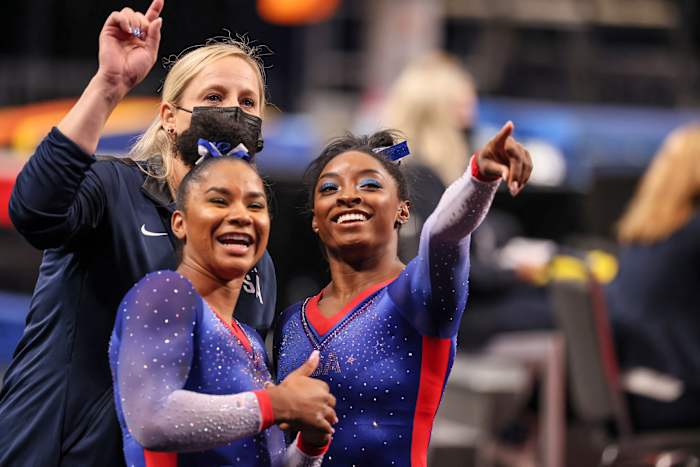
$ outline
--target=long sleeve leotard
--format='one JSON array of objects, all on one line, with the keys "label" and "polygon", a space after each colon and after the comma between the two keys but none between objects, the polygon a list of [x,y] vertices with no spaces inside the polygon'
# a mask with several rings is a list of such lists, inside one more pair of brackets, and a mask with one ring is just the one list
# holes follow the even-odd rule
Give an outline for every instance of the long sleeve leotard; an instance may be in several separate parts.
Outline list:
[{"label": "long sleeve leotard", "polygon": [[467,302],[470,234],[485,217],[499,182],[481,182],[467,172],[447,189],[436,209],[424,224],[418,254],[397,278],[371,287],[357,296],[332,318],[325,318],[318,310],[319,294],[285,310],[276,329],[276,348],[278,378],[282,379],[301,363],[312,349],[320,350],[322,359],[315,376],[327,382],[337,399],[336,411],[340,420],[323,465],[402,466],[424,466],[432,425],[453,360],[459,323]]},{"label": "long sleeve leotard", "polygon": [[121,304],[110,344],[110,362],[113,374],[117,413],[122,429],[126,459],[129,465],[148,466],[150,459],[166,457],[179,465],[209,466],[214,465],[266,466],[271,465],[320,465],[323,456],[306,456],[295,444],[286,449],[281,431],[274,425],[271,406],[263,385],[271,380],[263,342],[254,330],[235,321],[227,322],[211,308],[193,288],[187,279],[174,271],[160,271],[148,275],[132,288]]}]

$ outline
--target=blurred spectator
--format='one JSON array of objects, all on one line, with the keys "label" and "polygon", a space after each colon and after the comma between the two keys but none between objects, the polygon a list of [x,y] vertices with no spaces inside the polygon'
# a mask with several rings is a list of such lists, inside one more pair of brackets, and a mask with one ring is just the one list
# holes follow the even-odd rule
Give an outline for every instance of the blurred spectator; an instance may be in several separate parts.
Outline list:
[{"label": "blurred spectator", "polygon": [[[410,63],[389,90],[384,109],[383,125],[401,130],[407,137],[411,150],[411,156],[401,161],[410,186],[411,210],[411,221],[403,226],[400,235],[399,254],[404,261],[415,257],[422,224],[435,207],[445,187],[463,173],[469,160],[473,130],[476,123],[478,99],[473,79],[456,58],[441,52],[433,52]],[[465,314],[459,340],[461,348],[478,349],[497,333],[514,330],[551,328],[552,324],[546,301],[545,288],[532,286],[528,272],[544,265],[550,256],[534,264],[530,253],[527,265],[521,261],[502,261],[505,248],[513,238],[521,234],[522,228],[515,217],[493,208],[487,217],[472,236],[469,308],[475,312]]]},{"label": "blurred spectator", "polygon": [[626,212],[619,223],[618,238],[621,248],[619,259],[619,274],[606,290],[621,368],[647,367],[680,379],[684,389],[680,397],[671,402],[661,402],[650,398],[634,396],[630,400],[630,408],[636,427],[642,429],[700,427],[700,310],[700,209],[700,124],[679,128],[668,137],[645,174]]},{"label": "blurred spectator", "polygon": [[473,79],[455,58],[441,52],[434,52],[416,60],[408,65],[393,85],[388,94],[385,109],[384,123],[391,128],[397,128],[404,132],[411,144],[413,152],[408,165],[420,163],[428,167],[437,174],[443,184],[448,185],[462,174],[467,166],[469,151],[469,135],[473,128],[476,117],[477,96]]},{"label": "blurred spectator", "polygon": [[455,180],[465,171],[469,158],[469,137],[475,121],[477,98],[473,79],[455,58],[441,52],[433,52],[415,60],[406,67],[388,92],[384,108],[382,124],[386,127],[398,129],[406,135],[412,154],[403,162],[411,197],[411,221],[402,228],[399,255],[405,262],[417,255],[418,240],[423,222],[435,208],[445,187]]}]

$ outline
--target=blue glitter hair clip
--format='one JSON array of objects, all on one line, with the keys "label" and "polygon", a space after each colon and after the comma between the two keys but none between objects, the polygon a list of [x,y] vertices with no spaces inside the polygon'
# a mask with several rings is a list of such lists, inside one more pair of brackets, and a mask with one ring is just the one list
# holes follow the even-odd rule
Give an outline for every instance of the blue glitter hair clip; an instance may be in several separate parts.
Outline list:
[{"label": "blue glitter hair clip", "polygon": [[198,153],[200,157],[195,163],[196,166],[206,158],[211,157],[217,157],[230,156],[237,157],[249,163],[252,159],[246,147],[243,143],[240,143],[235,147],[231,149],[230,143],[226,142],[213,142],[199,137],[198,142]]},{"label": "blue glitter hair clip", "polygon": [[391,146],[385,147],[374,148],[373,151],[376,154],[380,154],[392,161],[396,162],[400,159],[410,154],[408,146],[407,141],[402,141],[402,142],[395,144]]}]

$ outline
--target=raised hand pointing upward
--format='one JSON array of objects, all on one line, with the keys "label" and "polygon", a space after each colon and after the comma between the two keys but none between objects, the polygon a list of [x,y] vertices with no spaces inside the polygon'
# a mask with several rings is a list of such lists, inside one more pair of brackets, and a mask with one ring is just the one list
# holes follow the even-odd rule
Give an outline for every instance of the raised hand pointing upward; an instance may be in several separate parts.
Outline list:
[{"label": "raised hand pointing upward", "polygon": [[58,126],[62,133],[82,148],[86,153],[91,154],[95,151],[101,133],[108,118],[116,106],[136,85],[142,81],[151,69],[157,58],[162,22],[160,15],[164,5],[164,0],[154,0],[145,15],[127,7],[118,12],[114,12],[107,18],[99,37],[99,68],[76,104],[61,121]]},{"label": "raised hand pointing upward", "polygon": [[507,184],[512,195],[516,196],[523,188],[529,179],[533,166],[529,152],[512,136],[514,126],[512,122],[508,121],[477,155],[477,162],[480,172],[489,177],[501,177]]},{"label": "raised hand pointing upward", "polygon": [[114,12],[108,17],[100,34],[99,43],[99,67],[98,74],[114,86],[120,98],[127,94],[131,89],[144,79],[156,61],[160,39],[160,32],[162,21],[160,14],[164,4],[164,0],[153,0],[147,12],[143,14],[126,7],[120,11]]}]

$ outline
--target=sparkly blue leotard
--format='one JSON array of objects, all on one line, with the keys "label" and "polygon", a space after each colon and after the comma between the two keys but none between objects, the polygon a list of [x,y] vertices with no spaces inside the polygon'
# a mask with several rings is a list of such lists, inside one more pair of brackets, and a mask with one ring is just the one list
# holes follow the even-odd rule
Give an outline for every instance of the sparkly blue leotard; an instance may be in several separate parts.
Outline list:
[{"label": "sparkly blue leotard", "polygon": [[425,466],[427,449],[433,422],[454,357],[457,331],[467,298],[470,234],[482,220],[491,204],[498,182],[480,182],[467,173],[448,188],[435,211],[426,222],[422,231],[419,253],[395,280],[374,286],[362,293],[332,318],[323,318],[317,307],[321,293],[285,310],[276,329],[276,346],[278,379],[282,379],[301,363],[313,349],[320,349],[322,360],[314,376],[327,382],[337,399],[336,413],[340,419],[323,465],[348,466]]},{"label": "sparkly blue leotard", "polygon": [[119,309],[110,344],[109,357],[113,375],[116,408],[123,435],[125,457],[129,466],[222,466],[319,465],[322,457],[312,458],[303,456],[293,444],[287,451],[282,433],[277,426],[270,426],[271,408],[262,390],[264,383],[271,380],[263,342],[255,331],[234,321],[227,324],[198,294],[187,279],[174,271],[160,271],[147,275],[128,292]]}]

